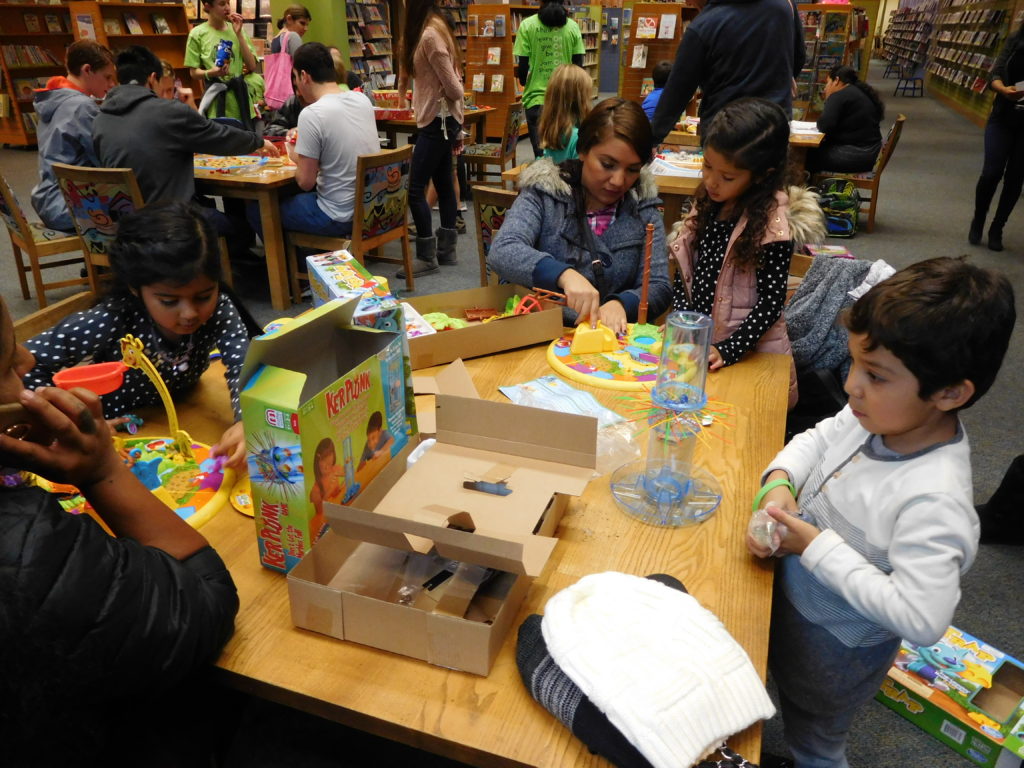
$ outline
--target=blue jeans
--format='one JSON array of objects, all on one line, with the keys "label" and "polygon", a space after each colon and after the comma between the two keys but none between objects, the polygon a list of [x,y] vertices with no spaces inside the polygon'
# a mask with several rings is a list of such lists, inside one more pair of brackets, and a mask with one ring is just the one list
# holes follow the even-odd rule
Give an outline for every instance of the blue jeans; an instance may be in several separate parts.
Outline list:
[{"label": "blue jeans", "polygon": [[448,138],[445,138],[441,126],[441,118],[437,117],[427,126],[418,130],[411,161],[409,184],[409,206],[419,238],[430,237],[432,228],[431,212],[425,196],[425,189],[432,180],[437,194],[440,224],[442,228],[455,229],[456,207],[453,179],[452,144],[458,138],[461,127],[454,118],[449,117],[447,121]]},{"label": "blue jeans", "polygon": [[792,752],[797,768],[848,768],[845,750],[848,732],[856,712],[876,694],[899,649],[900,641],[895,639],[870,647],[848,648],[826,630],[805,620],[786,598],[777,578],[773,599],[769,653],[769,668],[778,688],[786,742]]},{"label": "blue jeans", "polygon": [[[327,216],[319,207],[315,190],[280,199],[280,213],[282,226],[285,231],[293,231],[325,236],[348,237],[352,234],[352,221],[336,221]],[[262,227],[260,219],[258,203],[254,201],[247,201],[246,214],[253,229],[262,237]]]},{"label": "blue jeans", "polygon": [[1010,114],[1003,117],[991,116],[986,125],[984,136],[984,162],[982,171],[976,187],[975,220],[982,225],[1001,178],[1003,186],[996,212],[991,225],[1000,231],[1014,208],[1024,186],[1024,114],[1012,109]]}]

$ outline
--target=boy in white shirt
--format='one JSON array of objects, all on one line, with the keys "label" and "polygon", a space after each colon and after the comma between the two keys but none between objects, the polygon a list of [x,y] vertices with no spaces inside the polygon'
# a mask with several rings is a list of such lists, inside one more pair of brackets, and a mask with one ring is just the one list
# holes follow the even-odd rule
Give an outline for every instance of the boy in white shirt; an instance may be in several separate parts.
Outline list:
[{"label": "boy in white shirt", "polygon": [[[977,401],[991,386],[1003,360],[1015,322],[1013,290],[1006,278],[958,259],[938,258],[914,264],[874,287],[853,305],[845,319],[853,364],[844,386],[850,402],[840,413],[797,436],[771,461],[755,504],[787,527],[776,555],[781,555],[773,604],[769,665],[778,686],[785,736],[798,768],[846,768],[846,736],[857,709],[874,695],[897,653],[901,637],[922,646],[936,642],[948,627],[960,596],[960,580],[977,554],[979,523],[974,509],[968,440],[957,412]],[[748,536],[748,550],[761,558],[770,551]]]}]

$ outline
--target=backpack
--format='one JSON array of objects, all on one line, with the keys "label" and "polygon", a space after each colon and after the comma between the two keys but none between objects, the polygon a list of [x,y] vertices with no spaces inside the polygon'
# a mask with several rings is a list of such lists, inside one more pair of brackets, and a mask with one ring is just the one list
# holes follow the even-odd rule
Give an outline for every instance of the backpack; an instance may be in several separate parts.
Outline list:
[{"label": "backpack", "polygon": [[293,88],[291,79],[292,67],[292,57],[287,51],[288,36],[292,33],[286,29],[280,40],[280,52],[265,54],[263,65],[265,84],[264,99],[270,109],[279,109],[293,93]]},{"label": "backpack", "polygon": [[853,182],[847,179],[839,178],[829,178],[822,181],[820,188],[820,205],[825,215],[828,235],[832,237],[852,237],[856,234],[861,201],[859,191]]}]

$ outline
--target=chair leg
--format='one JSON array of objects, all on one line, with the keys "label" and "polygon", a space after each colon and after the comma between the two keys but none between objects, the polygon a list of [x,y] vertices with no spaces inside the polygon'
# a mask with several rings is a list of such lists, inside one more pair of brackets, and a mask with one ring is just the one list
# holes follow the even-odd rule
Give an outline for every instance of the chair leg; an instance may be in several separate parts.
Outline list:
[{"label": "chair leg", "polygon": [[414,289],[414,283],[413,270],[408,233],[406,230],[400,238],[405,273],[406,287],[411,293]]},{"label": "chair leg", "polygon": [[219,238],[220,260],[222,275],[222,280],[228,287],[233,288],[233,277],[228,246],[226,238]]},{"label": "chair leg", "polygon": [[301,293],[299,284],[298,267],[297,248],[290,238],[286,237],[286,265],[289,275],[290,290],[293,304],[301,302]]},{"label": "chair leg", "polygon": [[874,230],[875,222],[875,215],[877,207],[878,189],[876,186],[872,191],[871,199],[869,205],[869,211],[867,228],[867,232],[871,234]]},{"label": "chair leg", "polygon": [[26,277],[26,274],[31,271],[29,267],[25,265],[22,255],[22,251],[12,239],[11,245],[17,268],[17,272],[22,292],[23,299],[27,300],[31,297]]},{"label": "chair leg", "polygon": [[46,298],[44,283],[42,277],[42,270],[37,253],[32,249],[28,254],[30,261],[33,281],[37,295],[37,299],[40,309],[46,308],[48,302]]}]

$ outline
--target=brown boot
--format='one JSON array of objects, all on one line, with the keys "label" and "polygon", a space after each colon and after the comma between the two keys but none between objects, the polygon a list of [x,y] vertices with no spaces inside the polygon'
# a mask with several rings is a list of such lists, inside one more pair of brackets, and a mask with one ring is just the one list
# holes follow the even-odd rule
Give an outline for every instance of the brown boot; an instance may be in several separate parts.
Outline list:
[{"label": "brown boot", "polygon": [[[415,238],[416,258],[413,268],[413,277],[418,277],[439,271],[438,261],[436,256],[437,242],[436,238],[432,237],[420,238]],[[405,270],[401,269],[395,276],[399,279],[406,279]]]}]

